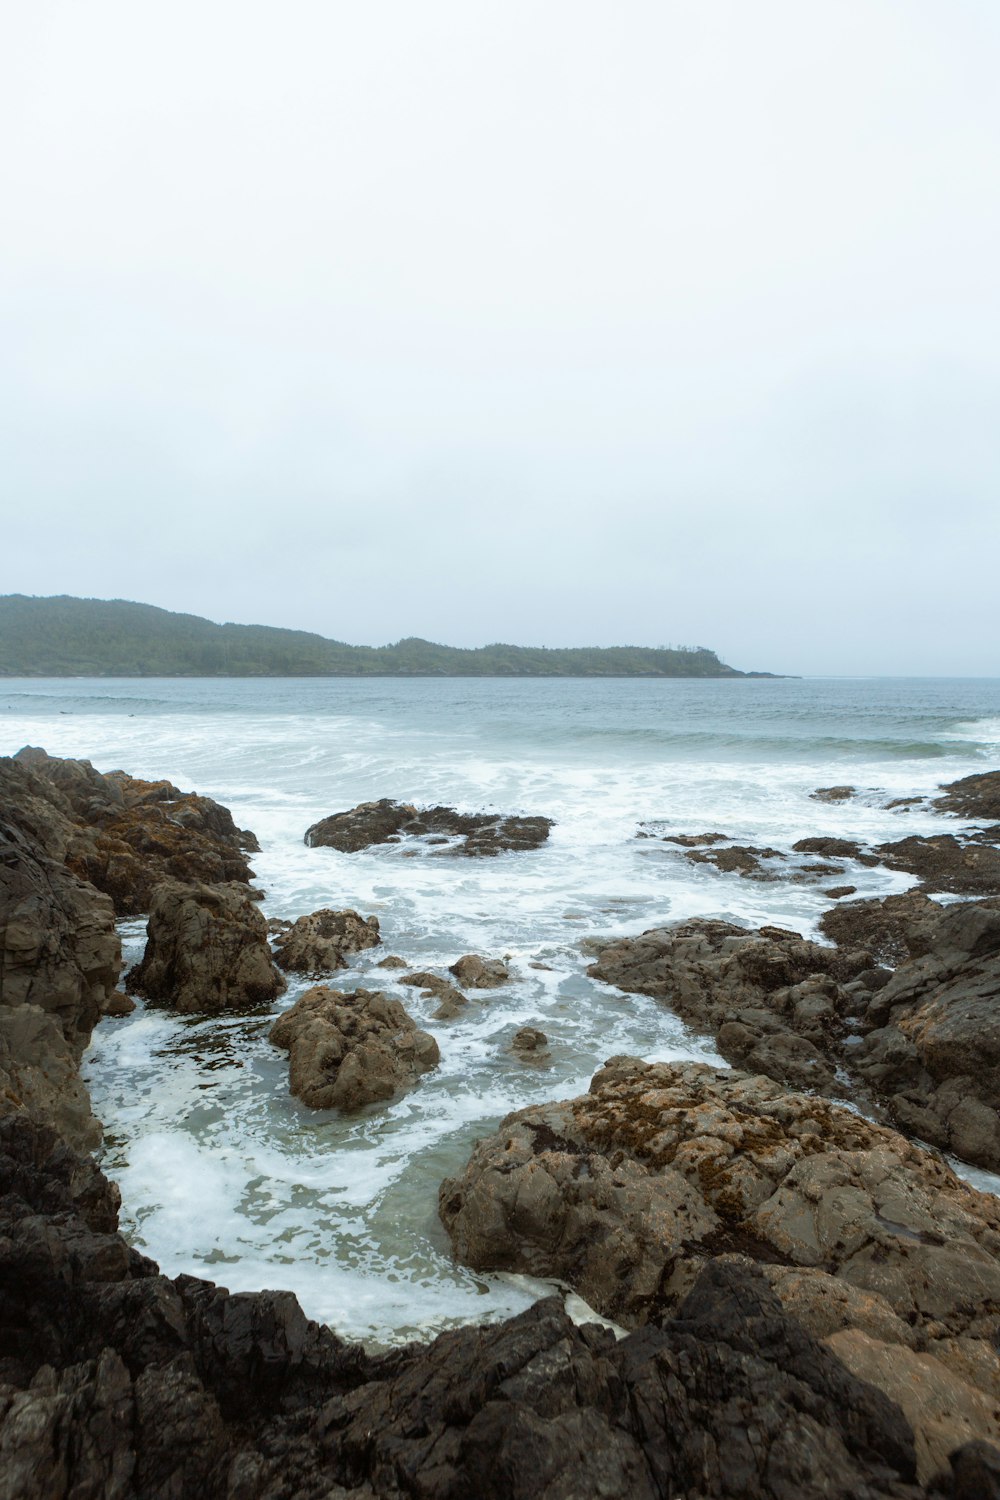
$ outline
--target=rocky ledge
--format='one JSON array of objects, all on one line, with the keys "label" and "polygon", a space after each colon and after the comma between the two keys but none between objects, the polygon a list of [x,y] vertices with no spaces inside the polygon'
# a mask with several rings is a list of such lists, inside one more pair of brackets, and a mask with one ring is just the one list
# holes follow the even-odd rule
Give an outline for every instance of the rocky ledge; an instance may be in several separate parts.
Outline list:
[{"label": "rocky ledge", "polygon": [[[726,1060],[786,1084],[881,1105],[895,1123],[977,1165],[1000,1169],[1000,1020],[996,1000],[1000,990],[1000,910],[973,902],[942,907],[917,893],[880,903],[856,903],[865,913],[851,921],[855,906],[838,908],[829,918],[845,944],[830,948],[775,927],[748,930],[727,923],[697,920],[651,931],[601,948],[588,973],[625,991],[658,997],[693,1027],[711,1034]],[[909,954],[893,973],[877,961],[891,943]]]},{"label": "rocky ledge", "polygon": [[606,1315],[632,1328],[684,1316],[684,1300],[722,1263],[754,1266],[785,1314],[902,1409],[916,1432],[919,1478],[933,1484],[946,1472],[948,1455],[965,1441],[1000,1439],[1000,1356],[1000,1204],[963,1183],[949,1167],[900,1136],[820,1098],[785,1092],[767,1080],[690,1064],[673,1066],[617,1057],[595,1076],[588,1095],[509,1114],[495,1134],[478,1144],[463,1175],[442,1183],[439,1209],[459,1259],[474,1268],[559,1277]]},{"label": "rocky ledge", "polygon": [[412,805],[383,799],[359,805],[349,811],[333,814],[312,825],[306,832],[304,842],[311,847],[329,847],[346,853],[357,852],[375,845],[417,838],[442,846],[442,851],[472,857],[489,857],[505,852],[535,849],[547,840],[553,822],[549,818],[494,814],[463,814],[450,807],[437,806],[421,810]]}]

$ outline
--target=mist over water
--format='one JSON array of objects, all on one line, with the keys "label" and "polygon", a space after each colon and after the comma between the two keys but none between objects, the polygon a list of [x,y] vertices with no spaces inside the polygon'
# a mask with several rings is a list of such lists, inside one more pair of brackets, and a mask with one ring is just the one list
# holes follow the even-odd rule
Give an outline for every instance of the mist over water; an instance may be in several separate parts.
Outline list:
[{"label": "mist over water", "polygon": [[[722,832],[740,842],[784,848],[807,834],[832,834],[875,841],[942,830],[942,820],[925,810],[887,811],[886,800],[929,793],[941,782],[995,766],[1000,758],[1000,680],[947,680],[113,680],[7,681],[0,696],[4,754],[26,743],[213,795],[259,836],[263,852],[253,859],[268,916],[293,918],[322,906],[352,906],[379,919],[384,943],[336,977],[337,988],[389,988],[440,1041],[442,1065],[401,1099],[348,1116],[309,1112],[287,1093],[287,1056],[266,1041],[273,1016],[308,986],[296,981],[271,1011],[201,1020],[147,1007],[99,1026],[84,1065],[96,1112],[106,1124],[104,1167],[122,1186],[124,1229],[172,1275],[185,1270],[242,1290],[277,1285],[297,1292],[307,1312],[344,1334],[385,1343],[521,1308],[540,1290],[524,1278],[479,1276],[454,1265],[435,1210],[439,1181],[462,1168],[472,1144],[512,1108],[584,1091],[595,1068],[615,1053],[718,1061],[706,1040],[693,1036],[653,999],[623,995],[588,978],[581,941],[699,915],[814,932],[830,884],[853,883],[862,896],[906,889],[910,877],[850,865],[847,874],[813,884],[752,881],[689,863],[677,847],[635,836],[640,822],[654,820],[668,833]],[[388,846],[352,855],[304,847],[304,830],[319,817],[376,797],[547,815],[557,823],[540,851],[476,861]],[[400,953],[416,968],[441,968],[467,952],[509,957],[515,980],[501,990],[473,993],[459,1020],[430,1022],[435,1006],[373,966],[387,953]],[[524,1064],[509,1051],[514,1031],[531,1023],[549,1035],[550,1065]],[[809,798],[815,787],[854,783],[860,796],[834,806]],[[144,923],[123,924],[129,959],[141,954]]]}]

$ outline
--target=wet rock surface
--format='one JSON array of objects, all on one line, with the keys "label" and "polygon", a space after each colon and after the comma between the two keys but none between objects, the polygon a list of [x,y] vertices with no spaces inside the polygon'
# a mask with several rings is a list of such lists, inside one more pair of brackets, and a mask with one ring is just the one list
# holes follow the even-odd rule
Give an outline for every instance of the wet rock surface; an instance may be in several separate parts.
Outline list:
[{"label": "wet rock surface", "polygon": [[475,989],[491,989],[499,987],[507,983],[511,977],[507,963],[500,959],[485,959],[475,954],[466,954],[449,967],[449,971],[463,987]]},{"label": "wet rock surface", "polygon": [[382,798],[322,819],[307,830],[304,842],[311,847],[330,847],[343,852],[356,852],[374,845],[400,841],[404,838],[438,838],[449,843],[445,852],[469,856],[489,857],[505,852],[535,849],[546,841],[553,823],[549,818],[493,814],[463,814],[451,808],[440,806],[424,809]]},{"label": "wet rock surface", "polygon": [[242,885],[189,885],[172,882],[159,884],[154,895],[147,925],[147,943],[142,961],[127,973],[126,985],[130,993],[167,1004],[184,1013],[216,1014],[226,1010],[250,1008],[271,1001],[285,989],[285,982],[272,961],[266,921]]},{"label": "wet rock surface", "polygon": [[[26,746],[12,761],[22,778],[17,800],[32,799],[42,819],[49,819],[63,847],[60,856],[72,871],[112,897],[117,916],[139,915],[149,910],[154,889],[162,881],[248,883],[253,877],[245,852],[259,849],[253,833],[237,828],[227,808],[209,798],[183,792],[168,782],[146,782],[119,771],[99,774],[89,762],[50,757],[44,751]],[[0,764],[0,791],[7,792],[11,762]]]},{"label": "wet rock surface", "polygon": [[347,967],[346,956],[380,945],[379,923],[377,917],[364,918],[352,909],[322,909],[297,919],[278,939],[274,951],[275,962],[283,971],[316,975]]},{"label": "wet rock surface", "polygon": [[[27,1500],[74,1496],[203,1496],[207,1500],[399,1500],[406,1495],[431,1500],[558,1500],[599,1494],[610,1500],[743,1496],[748,1500],[917,1499],[931,1492],[916,1479],[918,1456],[911,1429],[899,1409],[788,1316],[758,1268],[740,1262],[708,1266],[676,1312],[618,1342],[603,1327],[576,1327],[553,1298],[496,1327],[464,1329],[375,1358],[306,1319],[289,1293],[235,1294],[193,1277],[166,1278],[115,1233],[116,1195],[96,1170],[36,1127],[0,1121],[0,1305],[6,1336],[0,1361],[0,1448],[9,1492]],[[958,1495],[953,1476],[990,1472],[996,1450],[981,1441],[950,1456],[935,1493]]]},{"label": "wet rock surface", "polygon": [[310,1108],[348,1110],[389,1099],[413,1085],[420,1075],[436,1066],[441,1056],[435,1039],[419,1028],[400,1002],[377,992],[359,990],[345,994],[320,985],[306,993],[278,1019],[270,1032],[270,1041],[290,1053],[290,1091]]},{"label": "wet rock surface", "polygon": [[968,819],[1000,821],[1000,770],[971,775],[943,785],[940,789],[944,795],[934,800],[933,806],[939,811]]},{"label": "wet rock surface", "polygon": [[476,1148],[463,1175],[441,1184],[440,1211],[458,1257],[478,1270],[499,1269],[562,1277],[602,1313],[630,1327],[684,1316],[682,1304],[708,1263],[755,1262],[780,1306],[834,1347],[846,1330],[856,1335],[848,1351],[872,1382],[895,1400],[916,1355],[928,1385],[937,1388],[940,1429],[922,1450],[920,1478],[929,1483],[946,1455],[972,1437],[993,1442],[1000,1361],[995,1342],[1000,1321],[1000,1204],[962,1183],[946,1164],[894,1133],[816,1097],[787,1093],[766,1080],[689,1064],[673,1066],[620,1058],[597,1074],[586,1097],[517,1111]]}]

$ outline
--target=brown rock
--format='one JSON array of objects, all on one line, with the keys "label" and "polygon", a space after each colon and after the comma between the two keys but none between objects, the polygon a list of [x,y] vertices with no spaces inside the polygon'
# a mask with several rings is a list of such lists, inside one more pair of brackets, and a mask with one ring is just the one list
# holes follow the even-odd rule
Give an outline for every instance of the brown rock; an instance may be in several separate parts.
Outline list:
[{"label": "brown rock", "polygon": [[172,882],[157,887],[147,923],[147,944],[143,960],[129,972],[126,982],[129,992],[167,1003],[181,1012],[215,1014],[227,1009],[251,1007],[271,1001],[285,989],[285,981],[273,965],[265,920],[241,884],[188,886]]},{"label": "brown rock", "polygon": [[548,1039],[545,1033],[539,1029],[530,1026],[520,1028],[515,1034],[511,1043],[512,1050],[519,1053],[536,1054],[547,1047]]},{"label": "brown rock", "polygon": [[449,967],[449,972],[455,976],[461,986],[474,989],[492,989],[505,984],[511,977],[506,962],[498,959],[484,959],[475,954],[466,954]]},{"label": "brown rock", "polygon": [[941,787],[945,795],[936,799],[933,804],[937,809],[968,819],[1000,820],[1000,770],[973,774]]},{"label": "brown rock", "polygon": [[366,919],[352,909],[339,910],[321,909],[309,915],[301,917],[279,939],[275,946],[275,963],[285,971],[312,975],[334,971],[347,966],[345,954],[366,950],[381,943],[378,919],[373,916]]},{"label": "brown rock", "polygon": [[441,1057],[436,1041],[427,1033],[419,1030],[400,1002],[380,993],[361,990],[346,994],[321,986],[310,990],[277,1020],[269,1035],[272,1042],[290,1052],[290,1091],[311,1108],[355,1109],[369,1103],[387,1100],[412,1085],[421,1074],[436,1066]]},{"label": "brown rock", "polygon": [[924,893],[945,892],[976,895],[1000,895],[1000,850],[973,838],[959,838],[953,835],[938,835],[930,837],[915,836],[877,846],[875,851],[890,869],[903,871],[918,876]]},{"label": "brown rock", "polygon": [[908,891],[899,895],[858,901],[825,912],[820,921],[821,931],[840,947],[869,950],[879,962],[894,965],[929,951],[936,923],[944,908],[919,891]]},{"label": "brown rock", "polygon": [[536,848],[547,839],[553,821],[548,818],[493,814],[462,814],[451,808],[440,806],[420,810],[412,805],[380,799],[322,819],[307,830],[304,842],[311,847],[329,847],[348,853],[407,837],[423,837],[430,843],[446,844],[453,839],[460,840],[453,852],[469,856],[494,856],[502,852]]},{"label": "brown rock", "polygon": [[828,802],[839,802],[853,798],[856,794],[857,789],[852,785],[839,785],[816,789],[810,794],[813,799]]}]

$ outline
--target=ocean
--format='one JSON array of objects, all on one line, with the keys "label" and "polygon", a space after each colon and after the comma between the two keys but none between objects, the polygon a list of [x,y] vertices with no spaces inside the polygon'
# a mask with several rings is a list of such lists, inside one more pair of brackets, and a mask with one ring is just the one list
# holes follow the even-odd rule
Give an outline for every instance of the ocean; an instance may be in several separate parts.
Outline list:
[{"label": "ocean", "polygon": [[[804,835],[827,834],[877,841],[952,827],[927,809],[887,809],[888,800],[931,794],[939,783],[1000,764],[1000,679],[574,680],[502,679],[6,679],[0,687],[1,753],[29,744],[201,792],[222,801],[263,846],[253,861],[268,917],[293,918],[327,905],[378,916],[384,943],[337,976],[338,988],[387,988],[439,1039],[442,1064],[399,1100],[349,1116],[311,1112],[288,1095],[287,1056],[267,1042],[272,1017],[308,987],[296,980],[270,1012],[199,1020],[140,1005],[131,1017],[102,1021],[85,1058],[85,1076],[107,1136],[101,1165],[123,1190],[123,1230],[170,1275],[188,1272],[239,1290],[284,1287],[340,1334],[379,1346],[518,1311],[550,1287],[521,1276],[484,1276],[454,1264],[436,1210],[438,1183],[463,1167],[473,1143],[513,1108],[584,1091],[596,1067],[615,1054],[721,1062],[706,1039],[691,1034],[656,1000],[622,994],[587,977],[585,941],[697,916],[782,925],[812,935],[830,900],[823,887],[848,881],[863,895],[887,895],[914,883],[906,875],[855,867],[837,880],[761,882],[690,863],[676,845],[636,836],[641,822],[661,833],[722,832],[739,842],[785,849]],[[480,860],[386,846],[351,855],[304,846],[304,830],[320,817],[375,798],[550,816],[556,824],[541,850]],[[389,952],[418,967],[442,970],[465,952],[508,957],[515,977],[504,989],[474,993],[458,1020],[431,1022],[435,1006],[373,966]],[[520,1061],[509,1046],[516,1029],[538,1025],[550,1039],[547,1065]],[[845,783],[858,787],[857,797],[833,805],[810,798],[814,788]],[[143,922],[122,924],[128,958],[142,954]]]}]

